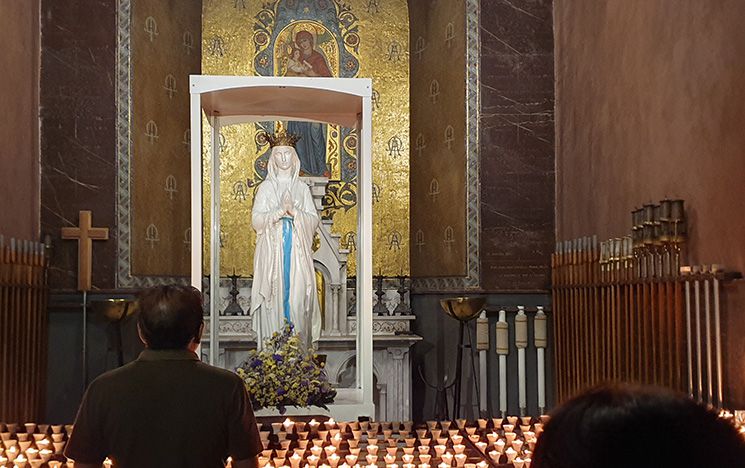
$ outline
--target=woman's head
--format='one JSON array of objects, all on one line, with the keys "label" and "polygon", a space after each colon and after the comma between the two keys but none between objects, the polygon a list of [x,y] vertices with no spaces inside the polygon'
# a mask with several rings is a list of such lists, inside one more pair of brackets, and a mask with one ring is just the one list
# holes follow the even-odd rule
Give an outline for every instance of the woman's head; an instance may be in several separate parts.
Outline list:
[{"label": "woman's head", "polygon": [[602,468],[674,466],[678,468],[718,466],[745,466],[745,441],[730,423],[719,418],[717,414],[691,400],[662,390],[625,386],[602,386],[590,390],[570,400],[556,410],[539,438],[533,457],[533,468]]},{"label": "woman's head", "polygon": [[281,173],[286,173],[294,178],[299,175],[300,165],[300,160],[294,147],[287,145],[280,145],[272,147],[268,167],[269,176],[275,177]]}]

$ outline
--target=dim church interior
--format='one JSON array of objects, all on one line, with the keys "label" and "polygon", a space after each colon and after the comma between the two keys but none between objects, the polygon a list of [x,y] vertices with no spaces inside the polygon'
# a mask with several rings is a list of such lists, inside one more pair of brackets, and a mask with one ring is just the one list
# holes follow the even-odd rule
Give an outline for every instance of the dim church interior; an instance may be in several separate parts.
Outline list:
[{"label": "dim church interior", "polygon": [[[401,422],[514,415],[538,417],[580,390],[603,380],[640,382],[667,386],[724,409],[745,408],[743,289],[740,272],[745,270],[744,151],[745,79],[736,66],[745,43],[740,23],[745,5],[702,2],[471,0],[451,1],[200,0],[185,6],[166,0],[1,1],[2,41],[0,95],[6,111],[0,122],[0,370],[0,421],[71,424],[87,381],[136,357],[141,349],[127,305],[144,286],[189,280],[189,74],[292,76],[314,73],[373,78],[373,361],[375,420]],[[325,132],[326,169],[309,180],[322,219],[316,260],[324,323],[320,348],[333,386],[355,387],[357,158],[355,132],[330,125],[306,130]],[[253,233],[247,223],[254,188],[266,175],[267,146],[257,135],[270,124],[227,129],[216,141],[227,162],[221,169],[223,207],[218,365],[235,369],[256,344],[249,311]],[[447,314],[441,299],[468,297],[473,320],[463,324]],[[304,33],[312,38],[312,64],[291,61]],[[91,258],[90,285],[77,282]],[[209,192],[209,167],[204,167],[205,194]]]}]

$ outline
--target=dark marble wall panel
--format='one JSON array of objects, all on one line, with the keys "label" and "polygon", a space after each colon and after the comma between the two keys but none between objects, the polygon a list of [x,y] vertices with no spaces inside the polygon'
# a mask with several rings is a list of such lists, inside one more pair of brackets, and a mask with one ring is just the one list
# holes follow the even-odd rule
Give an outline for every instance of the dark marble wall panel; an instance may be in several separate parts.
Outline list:
[{"label": "dark marble wall panel", "polygon": [[[41,70],[40,74],[41,138],[41,232],[52,235],[54,251],[49,280],[51,289],[75,289],[77,273],[77,243],[60,239],[60,227],[78,225],[78,211],[92,210],[94,226],[114,228],[115,224],[116,191],[115,128],[116,0],[41,0]],[[116,239],[112,228],[109,241],[94,241],[93,256],[93,288],[113,288],[116,259]]]},{"label": "dark marble wall panel", "polygon": [[481,286],[485,291],[531,291],[544,290],[550,287],[549,263],[554,244],[554,107],[552,2],[524,0],[481,0],[481,115],[480,126],[481,236],[480,242]]}]

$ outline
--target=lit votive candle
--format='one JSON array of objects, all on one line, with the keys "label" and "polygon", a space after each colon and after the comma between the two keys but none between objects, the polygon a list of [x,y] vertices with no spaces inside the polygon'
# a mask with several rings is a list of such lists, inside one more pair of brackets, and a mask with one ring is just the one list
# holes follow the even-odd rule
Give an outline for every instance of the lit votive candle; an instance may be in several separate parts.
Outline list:
[{"label": "lit votive candle", "polygon": [[420,454],[419,457],[420,462],[421,462],[424,464],[429,464],[431,460],[431,455],[427,454]]},{"label": "lit votive candle", "polygon": [[405,464],[410,464],[412,463],[414,459],[414,455],[408,454],[404,454],[402,458]]},{"label": "lit votive candle", "polygon": [[479,462],[475,465],[479,468],[486,468],[488,467],[488,463],[485,461],[483,460]]},{"label": "lit votive candle", "polygon": [[322,441],[326,441],[328,437],[329,431],[323,430],[319,430],[318,432],[318,436]]},{"label": "lit votive candle", "polygon": [[65,442],[54,442],[53,444],[55,452],[56,453],[58,454],[61,453],[64,448],[65,444]]},{"label": "lit votive candle", "polygon": [[44,462],[48,462],[52,455],[52,451],[48,449],[44,448],[39,452],[41,460]]},{"label": "lit votive candle", "polygon": [[456,466],[459,467],[463,467],[467,459],[467,456],[463,453],[459,453],[455,455]]},{"label": "lit votive candle", "polygon": [[291,432],[294,426],[294,422],[288,418],[286,418],[283,423],[284,428],[286,432]]},{"label": "lit votive candle", "polygon": [[472,434],[474,435],[469,435],[468,437],[471,442],[475,444],[475,443],[479,442],[481,438],[480,437],[478,434]]},{"label": "lit votive candle", "polygon": [[519,440],[514,440],[511,445],[517,452],[521,452],[520,451],[523,445],[523,441]]},{"label": "lit votive candle", "polygon": [[488,445],[487,443],[479,441],[475,443],[476,447],[483,453],[484,453]]},{"label": "lit votive candle", "polygon": [[438,468],[449,468],[452,466],[449,464],[444,462],[440,462],[442,463],[438,464]]},{"label": "lit votive candle", "polygon": [[505,433],[512,432],[514,432],[514,424],[504,424],[503,427]]},{"label": "lit votive candle", "polygon": [[420,444],[423,446],[429,446],[431,442],[431,438],[421,438],[420,440]]},{"label": "lit votive candle", "polygon": [[500,453],[502,453],[504,450],[505,445],[506,445],[504,440],[500,439],[494,444],[495,449]]},{"label": "lit votive candle", "polygon": [[386,464],[386,465],[390,465],[394,463],[396,461],[396,457],[395,455],[387,454],[384,456],[384,460]]},{"label": "lit votive candle", "polygon": [[414,447],[414,445],[417,439],[415,438],[406,438],[405,441],[406,446],[409,447]]},{"label": "lit votive candle", "polygon": [[419,453],[422,454],[428,454],[430,450],[430,447],[426,445],[422,445],[418,447],[417,448]]},{"label": "lit votive candle", "polygon": [[440,424],[443,430],[447,431],[449,428],[451,424],[451,422],[449,421],[441,421]]},{"label": "lit votive candle", "polygon": [[370,465],[374,465],[376,464],[378,459],[377,455],[367,454],[365,458],[369,466]]},{"label": "lit votive candle", "polygon": [[461,444],[455,444],[457,445],[453,445],[453,450],[454,450],[456,454],[460,454],[464,452],[465,450],[465,445]]},{"label": "lit votive candle", "polygon": [[345,462],[351,466],[352,466],[356,464],[358,458],[357,455],[351,454],[349,454],[345,456]]},{"label": "lit votive candle", "polygon": [[454,444],[461,444],[463,440],[463,437],[457,434],[452,436],[451,435],[451,439],[453,443]]},{"label": "lit votive candle", "polygon": [[394,457],[394,459],[398,451],[398,447],[394,445],[389,445],[386,449],[387,454]]},{"label": "lit votive candle", "polygon": [[339,462],[341,457],[335,453],[333,453],[327,457],[329,463],[331,467],[332,468],[337,468],[337,466]]},{"label": "lit votive candle", "polygon": [[488,421],[489,420],[481,418],[483,419],[478,419],[478,425],[479,429],[484,430],[485,430],[488,422]]},{"label": "lit votive candle", "polygon": [[299,468],[300,464],[302,460],[302,456],[298,455],[296,451],[289,459],[291,467],[292,468]]},{"label": "lit votive candle", "polygon": [[279,468],[283,466],[284,466],[286,459],[284,458],[275,458],[272,460],[275,467],[275,468]]},{"label": "lit votive candle", "polygon": [[512,463],[516,457],[517,455],[517,451],[516,451],[511,447],[509,447],[505,452],[506,458],[507,456],[508,463]]},{"label": "lit votive candle", "polygon": [[501,453],[496,450],[493,450],[488,453],[488,454],[494,463],[499,463],[499,460],[501,456]]},{"label": "lit votive candle", "polygon": [[317,457],[321,457],[320,456],[323,451],[323,447],[319,446],[314,445],[314,446],[310,448],[311,454]]},{"label": "lit votive candle", "polygon": [[322,447],[324,443],[324,441],[320,439],[313,439],[313,446],[320,447]]},{"label": "lit votive candle", "polygon": [[313,467],[317,466],[319,462],[320,458],[318,456],[311,454],[307,459],[309,465]]},{"label": "lit votive candle", "polygon": [[332,418],[329,419],[329,420],[325,422],[325,425],[328,430],[333,429],[336,427],[336,423],[334,419]]},{"label": "lit votive candle", "polygon": [[359,440],[355,439],[349,439],[347,442],[350,448],[350,449],[355,448],[357,448],[359,444]]},{"label": "lit votive candle", "polygon": [[418,468],[430,468],[430,465],[426,463],[422,463],[418,465]]},{"label": "lit votive candle", "polygon": [[312,419],[308,424],[309,428],[310,426],[311,431],[315,431],[319,426],[321,424],[314,419]]},{"label": "lit votive candle", "polygon": [[441,455],[441,460],[446,463],[450,466],[452,465],[453,458],[453,454],[449,452],[445,452],[445,453]]},{"label": "lit votive candle", "polygon": [[512,432],[506,432],[505,434],[505,438],[507,442],[507,443],[511,444],[516,438],[517,437],[516,433]]},{"label": "lit votive candle", "polygon": [[332,445],[331,445],[324,447],[324,451],[325,451],[327,457],[336,452],[336,447]]},{"label": "lit votive candle", "polygon": [[477,428],[475,427],[468,427],[464,429],[466,430],[467,435],[474,435],[476,432]]},{"label": "lit votive candle", "polygon": [[446,450],[446,446],[441,444],[439,444],[434,446],[435,453],[438,458],[442,456],[443,452],[444,454]]},{"label": "lit votive candle", "polygon": [[509,424],[513,425],[513,426],[517,424],[518,420],[518,417],[516,416],[508,416],[507,419]]},{"label": "lit votive candle", "polygon": [[525,461],[520,458],[521,457],[516,457],[513,463],[514,468],[524,468]]},{"label": "lit votive candle", "polygon": [[417,429],[416,432],[419,439],[426,437],[427,429]]},{"label": "lit votive candle", "polygon": [[417,465],[411,464],[403,464],[403,468],[415,468],[416,466]]},{"label": "lit votive candle", "polygon": [[25,451],[26,455],[29,460],[34,460],[39,457],[39,451],[32,447],[30,448],[29,448]]},{"label": "lit votive candle", "polygon": [[366,449],[369,454],[376,455],[378,451],[379,448],[378,445],[374,444],[369,444]]},{"label": "lit votive candle", "polygon": [[442,430],[438,429],[434,429],[430,431],[432,438],[436,439],[440,438],[441,434],[442,434]]},{"label": "lit votive candle", "polygon": [[386,465],[386,468],[398,468],[398,465],[394,463]]}]

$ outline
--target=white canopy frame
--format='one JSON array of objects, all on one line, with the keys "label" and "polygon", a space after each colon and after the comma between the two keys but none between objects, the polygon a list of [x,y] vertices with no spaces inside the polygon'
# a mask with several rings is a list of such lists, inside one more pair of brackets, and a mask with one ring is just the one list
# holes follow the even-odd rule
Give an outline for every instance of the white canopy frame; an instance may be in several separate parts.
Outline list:
[{"label": "white canopy frame", "polygon": [[[357,255],[357,335],[356,339],[357,363],[356,387],[332,408],[335,417],[354,418],[358,416],[374,416],[373,391],[372,240],[372,83],[370,78],[324,78],[224,76],[190,75],[191,149],[191,284],[201,290],[204,277],[202,247],[203,243],[202,126],[202,111],[207,116],[211,127],[210,150],[211,165],[210,268],[210,291],[218,291],[220,275],[220,128],[226,125],[277,120],[298,120],[335,124],[358,129],[358,220]],[[216,364],[219,347],[219,315],[217,294],[210,294],[210,364]]]}]

